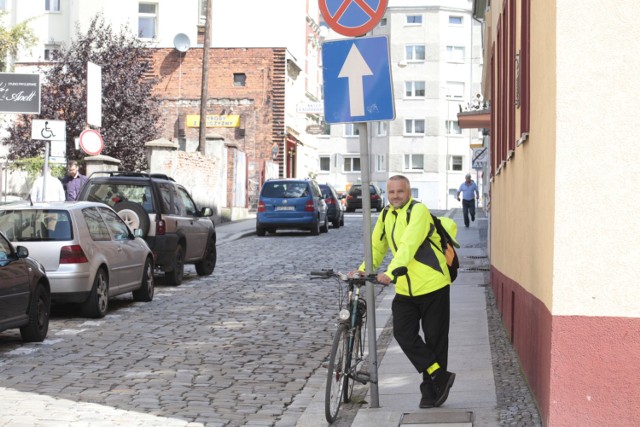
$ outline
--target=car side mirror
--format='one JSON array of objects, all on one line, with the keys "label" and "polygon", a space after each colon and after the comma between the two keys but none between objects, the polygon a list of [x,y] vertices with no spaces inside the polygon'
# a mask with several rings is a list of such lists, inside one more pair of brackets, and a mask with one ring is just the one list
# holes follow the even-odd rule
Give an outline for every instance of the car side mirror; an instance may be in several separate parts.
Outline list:
[{"label": "car side mirror", "polygon": [[25,258],[29,256],[29,252],[27,248],[23,246],[18,246],[16,247],[17,257],[20,258]]},{"label": "car side mirror", "polygon": [[213,210],[209,207],[205,207],[201,209],[201,215],[207,217],[209,217],[213,215]]}]

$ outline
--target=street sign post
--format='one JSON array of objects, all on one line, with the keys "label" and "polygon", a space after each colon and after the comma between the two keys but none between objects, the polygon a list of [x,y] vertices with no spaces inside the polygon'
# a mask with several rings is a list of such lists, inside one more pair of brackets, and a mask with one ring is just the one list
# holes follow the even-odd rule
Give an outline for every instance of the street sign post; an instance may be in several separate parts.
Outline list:
[{"label": "street sign post", "polygon": [[363,35],[372,30],[384,15],[388,0],[319,0],[319,8],[324,19],[331,29],[345,36],[356,37]]},{"label": "street sign post", "polygon": [[393,120],[395,116],[393,97],[393,91],[389,55],[389,45],[388,38],[383,36],[331,41],[322,44],[324,94],[324,111],[326,123],[345,123]]},{"label": "street sign post", "polygon": [[[370,184],[369,161],[369,134],[367,122],[393,120],[395,116],[392,82],[389,55],[389,43],[387,37],[362,37],[364,38],[330,41],[322,44],[325,122],[330,123],[358,123],[360,138],[361,176],[362,191],[364,260],[366,274],[371,274],[373,270],[371,235],[371,211],[370,198],[365,196],[369,191]],[[378,386],[375,305],[375,294],[372,283],[367,283],[366,290],[368,327],[369,331],[370,379],[371,408],[379,408]],[[341,21],[337,18],[332,25]],[[343,1],[342,5],[352,2]]]}]

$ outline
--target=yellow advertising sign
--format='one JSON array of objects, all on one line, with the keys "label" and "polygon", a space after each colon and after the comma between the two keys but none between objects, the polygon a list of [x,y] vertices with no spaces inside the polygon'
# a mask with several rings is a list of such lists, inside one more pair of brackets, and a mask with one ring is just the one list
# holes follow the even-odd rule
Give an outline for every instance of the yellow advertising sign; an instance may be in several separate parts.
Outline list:
[{"label": "yellow advertising sign", "polygon": [[[229,128],[240,127],[240,115],[206,115],[206,128],[214,127]],[[200,127],[200,115],[186,115],[186,127]]]}]

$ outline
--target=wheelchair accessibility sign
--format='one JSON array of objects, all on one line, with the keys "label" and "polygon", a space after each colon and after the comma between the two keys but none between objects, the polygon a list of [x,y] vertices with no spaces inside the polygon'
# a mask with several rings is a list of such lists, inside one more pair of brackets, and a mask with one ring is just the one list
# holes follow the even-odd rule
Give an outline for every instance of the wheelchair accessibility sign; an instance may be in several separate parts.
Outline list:
[{"label": "wheelchair accessibility sign", "polygon": [[66,125],[65,121],[55,120],[32,120],[32,133],[31,138],[34,140],[61,141],[66,141]]}]

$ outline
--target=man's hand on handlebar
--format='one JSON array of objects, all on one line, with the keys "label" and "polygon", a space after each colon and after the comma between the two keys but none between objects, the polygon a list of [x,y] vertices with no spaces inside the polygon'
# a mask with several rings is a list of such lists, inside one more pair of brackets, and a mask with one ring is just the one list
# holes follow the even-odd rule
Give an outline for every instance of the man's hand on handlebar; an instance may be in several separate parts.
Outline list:
[{"label": "man's hand on handlebar", "polygon": [[382,273],[378,273],[376,277],[376,280],[381,284],[385,285],[385,286],[389,285],[392,281],[386,274]]}]

